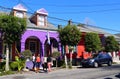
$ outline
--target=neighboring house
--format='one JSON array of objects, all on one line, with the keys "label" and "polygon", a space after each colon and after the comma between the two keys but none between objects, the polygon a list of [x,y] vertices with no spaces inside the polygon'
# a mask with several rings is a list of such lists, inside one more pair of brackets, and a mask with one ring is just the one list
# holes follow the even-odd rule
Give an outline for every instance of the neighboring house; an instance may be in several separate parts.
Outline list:
[{"label": "neighboring house", "polygon": [[[102,32],[104,31],[98,28],[94,28],[89,26],[81,25],[83,26],[79,25],[81,26],[77,25],[78,29],[80,29],[81,33],[82,31],[81,39],[77,45],[74,51],[76,53],[73,53],[73,58],[77,58],[76,57],[78,58],[83,57],[83,52],[85,52],[85,45],[84,41],[85,39],[84,38],[87,32],[93,32],[98,33],[99,36],[103,46],[104,46],[105,40],[105,34]],[[69,59],[69,51],[67,51],[67,56]],[[68,50],[68,46],[67,49],[65,50]],[[77,56],[76,54],[77,52]],[[71,22],[71,24],[72,24],[72,23]],[[89,57],[89,56],[88,55],[88,57]]]},{"label": "neighboring house", "polygon": [[[118,34],[113,34],[116,36],[120,38],[120,33],[116,33]],[[118,41],[119,43],[120,46],[120,40]]]},{"label": "neighboring house", "polygon": [[78,24],[78,27],[82,33],[82,37],[80,42],[78,43],[77,48],[78,57],[82,56],[82,52],[86,51],[85,50],[84,39],[84,37],[87,32],[93,32],[98,33],[99,36],[103,46],[104,46],[105,42],[105,38],[108,36],[114,36],[117,41],[120,42],[120,37],[117,36],[113,34],[111,34],[99,28],[94,26],[87,25],[79,26]]}]

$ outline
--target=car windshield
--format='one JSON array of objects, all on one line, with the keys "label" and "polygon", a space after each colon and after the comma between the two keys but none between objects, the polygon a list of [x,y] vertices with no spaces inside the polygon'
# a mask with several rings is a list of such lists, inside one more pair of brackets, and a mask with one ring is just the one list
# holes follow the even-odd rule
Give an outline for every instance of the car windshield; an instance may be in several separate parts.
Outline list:
[{"label": "car windshield", "polygon": [[94,53],[93,58],[96,58],[98,55],[99,54],[95,54]]}]

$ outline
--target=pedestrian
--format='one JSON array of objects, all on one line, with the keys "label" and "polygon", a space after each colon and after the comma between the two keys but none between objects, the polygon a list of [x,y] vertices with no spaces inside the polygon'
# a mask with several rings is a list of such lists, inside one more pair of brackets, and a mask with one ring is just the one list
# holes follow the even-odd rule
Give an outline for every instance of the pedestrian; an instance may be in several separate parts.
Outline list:
[{"label": "pedestrian", "polygon": [[49,55],[47,58],[47,60],[48,72],[51,72],[52,60],[51,56]]},{"label": "pedestrian", "polygon": [[32,70],[35,70],[36,64],[36,59],[35,54],[32,55],[32,59],[33,65]]},{"label": "pedestrian", "polygon": [[[47,61],[47,57],[43,57],[42,65],[43,69],[43,71],[47,71]],[[46,70],[44,70],[45,68]]]},{"label": "pedestrian", "polygon": [[38,73],[39,71],[41,59],[40,61],[40,54],[38,54],[36,58],[36,68],[35,72]]}]

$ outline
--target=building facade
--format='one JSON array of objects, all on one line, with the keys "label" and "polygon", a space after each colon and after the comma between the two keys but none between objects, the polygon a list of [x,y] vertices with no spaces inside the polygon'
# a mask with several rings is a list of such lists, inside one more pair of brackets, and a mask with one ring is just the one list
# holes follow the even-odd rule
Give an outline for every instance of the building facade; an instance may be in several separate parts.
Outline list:
[{"label": "building facade", "polygon": [[[44,8],[42,8],[38,10],[33,14],[31,16],[27,15],[27,9],[21,4],[17,4],[19,5],[14,6],[11,12],[12,14],[13,15],[20,18],[26,18],[27,20],[27,27],[26,31],[22,34],[21,41],[17,42],[15,42],[12,46],[12,50],[9,51],[13,53],[9,55],[11,56],[10,57],[13,61],[16,55],[18,55],[18,51],[21,52],[22,52],[28,49],[33,53],[38,54],[40,54],[41,57],[45,56],[49,56],[47,55],[50,54],[55,51],[57,51],[61,52],[61,46],[59,42],[58,34],[57,29],[56,27],[49,23],[47,19],[48,13]],[[5,49],[4,44],[3,46],[1,42],[0,45],[1,43],[0,47],[0,51],[1,49],[0,53],[5,52]]]}]

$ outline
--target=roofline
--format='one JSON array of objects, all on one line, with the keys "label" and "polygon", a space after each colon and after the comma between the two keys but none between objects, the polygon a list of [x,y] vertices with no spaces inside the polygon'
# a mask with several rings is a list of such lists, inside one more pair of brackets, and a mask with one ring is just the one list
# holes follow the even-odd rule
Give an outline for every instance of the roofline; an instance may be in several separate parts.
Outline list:
[{"label": "roofline", "polygon": [[27,25],[27,29],[34,29],[45,30],[57,31],[59,30],[57,29],[52,29],[46,28],[34,27],[28,27]]}]

